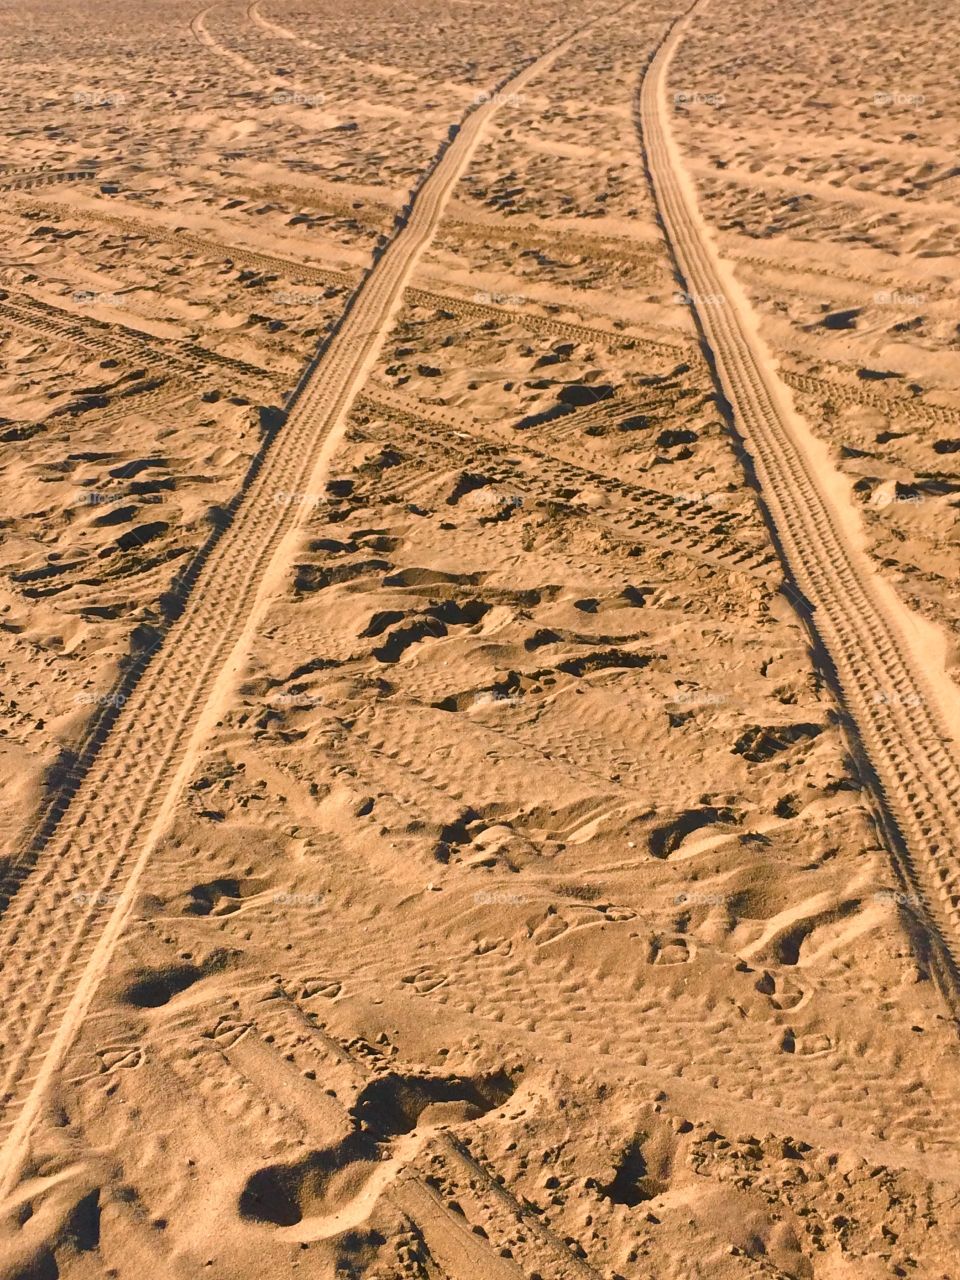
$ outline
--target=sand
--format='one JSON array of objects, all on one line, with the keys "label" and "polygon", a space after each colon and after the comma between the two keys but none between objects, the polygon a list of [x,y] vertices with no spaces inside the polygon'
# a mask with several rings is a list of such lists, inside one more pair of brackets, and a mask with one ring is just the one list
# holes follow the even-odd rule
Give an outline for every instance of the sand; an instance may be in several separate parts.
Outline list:
[{"label": "sand", "polygon": [[5,496],[1,616],[0,1275],[5,1280],[291,1276],[385,1280],[676,1280],[778,1276],[839,1280],[960,1276],[960,968],[960,639],[958,529],[960,386],[956,321],[955,18],[926,4],[695,5],[372,3],[318,10],[283,0],[195,5],[31,3],[3,14],[8,97],[0,124],[11,162],[0,167],[0,464]]}]

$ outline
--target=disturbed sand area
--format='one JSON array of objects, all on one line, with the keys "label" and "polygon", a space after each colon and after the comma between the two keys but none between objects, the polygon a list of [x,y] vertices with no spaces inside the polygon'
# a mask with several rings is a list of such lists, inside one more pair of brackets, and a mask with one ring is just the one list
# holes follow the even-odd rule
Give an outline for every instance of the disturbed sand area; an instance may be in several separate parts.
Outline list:
[{"label": "disturbed sand area", "polygon": [[[863,536],[851,563],[936,627],[924,686],[869,669],[886,722],[869,720],[846,678],[847,641],[798,595],[779,497],[762,492],[746,427],[724,402],[698,336],[737,296],[679,282],[650,110],[637,88],[678,7],[365,3],[329,12],[280,0],[211,5],[30,6],[4,12],[5,80],[30,85],[0,116],[10,162],[0,171],[3,537],[0,776],[3,832],[0,1274],[7,1278],[365,1276],[372,1280],[960,1276],[960,1086],[949,808],[956,778],[932,747],[900,799],[889,792],[886,734],[911,742],[917,699],[942,700],[956,660],[960,422],[950,59],[960,34],[933,5],[859,2],[844,19],[826,6],[698,5],[666,70],[663,105],[704,219],[698,233],[730,264],[788,393],[837,470],[831,482]],[[830,22],[845,33],[832,57],[822,43]],[[289,398],[319,343],[328,352]],[[460,121],[470,146],[442,146]],[[771,53],[789,29],[790,64]]]}]

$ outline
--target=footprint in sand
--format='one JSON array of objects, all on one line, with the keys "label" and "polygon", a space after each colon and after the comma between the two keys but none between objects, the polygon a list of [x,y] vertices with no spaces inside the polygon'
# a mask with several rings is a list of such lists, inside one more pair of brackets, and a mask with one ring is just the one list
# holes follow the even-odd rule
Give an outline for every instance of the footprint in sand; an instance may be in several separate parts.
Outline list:
[{"label": "footprint in sand", "polygon": [[637,915],[636,911],[628,907],[610,905],[603,908],[603,913],[608,921],[617,923],[624,922],[636,919]]},{"label": "footprint in sand", "polygon": [[540,923],[534,929],[531,935],[532,940],[539,948],[555,940],[568,931],[570,923],[551,908]]},{"label": "footprint in sand", "polygon": [[821,1033],[813,1033],[805,1035],[796,1036],[794,1052],[798,1055],[808,1057],[828,1055],[834,1048],[834,1042],[828,1035]]},{"label": "footprint in sand", "polygon": [[431,968],[423,968],[403,977],[401,980],[404,984],[411,985],[418,994],[425,995],[445,984],[449,980],[447,975]]},{"label": "footprint in sand", "polygon": [[213,1039],[220,1048],[229,1048],[235,1045],[251,1029],[252,1023],[238,1021],[229,1016],[223,1016],[218,1021],[213,1030],[204,1034],[209,1038]]},{"label": "footprint in sand", "polygon": [[680,935],[655,937],[650,941],[650,950],[648,962],[655,965],[674,965],[687,963],[693,960],[696,953],[696,946]]},{"label": "footprint in sand", "polygon": [[105,1073],[121,1069],[135,1069],[144,1064],[145,1056],[142,1047],[138,1045],[111,1045],[97,1050],[96,1055],[101,1063],[101,1071]]},{"label": "footprint in sand", "polygon": [[298,999],[309,999],[317,997],[333,1000],[342,992],[342,985],[339,981],[326,977],[313,977],[305,980],[300,989]]},{"label": "footprint in sand", "polygon": [[352,1130],[337,1142],[287,1161],[263,1166],[250,1174],[239,1195],[238,1207],[241,1218],[253,1225],[281,1229],[283,1239],[303,1242],[328,1239],[366,1222],[382,1196],[415,1157],[436,1127],[466,1126],[504,1103],[513,1095],[517,1082],[505,1069],[473,1077],[390,1073],[372,1080],[363,1088],[351,1110]]},{"label": "footprint in sand", "polygon": [[791,1010],[799,1008],[809,1000],[811,993],[794,980],[791,976],[773,973],[765,969],[755,985],[756,990],[769,998],[771,1005],[777,1010]]},{"label": "footprint in sand", "polygon": [[504,957],[508,957],[512,954],[513,946],[509,940],[501,938],[490,938],[482,937],[477,940],[472,952],[477,955],[485,955],[496,952]]}]

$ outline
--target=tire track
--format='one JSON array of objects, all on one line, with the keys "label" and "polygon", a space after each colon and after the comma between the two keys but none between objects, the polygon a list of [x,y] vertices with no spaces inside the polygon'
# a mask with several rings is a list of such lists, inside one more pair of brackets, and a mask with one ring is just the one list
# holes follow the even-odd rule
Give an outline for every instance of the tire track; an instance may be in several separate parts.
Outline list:
[{"label": "tire track", "polygon": [[213,54],[231,62],[246,78],[276,87],[282,87],[282,80],[276,76],[269,78],[252,62],[241,54],[220,43],[210,32],[206,25],[206,17],[217,5],[211,3],[191,20],[190,29],[195,39]]},{"label": "tire track", "polygon": [[460,298],[455,296],[421,289],[407,288],[404,301],[410,306],[432,307],[442,311],[446,311],[465,319],[494,319],[504,323],[514,323],[531,331],[549,336],[561,336],[589,342],[598,342],[614,349],[625,345],[655,356],[697,363],[700,355],[694,343],[669,343],[641,336],[625,331],[621,332],[545,317],[526,311],[521,311]]},{"label": "tire track", "polygon": [[76,181],[94,180],[97,175],[97,169],[88,167],[79,167],[70,169],[46,169],[19,171],[8,171],[0,174],[0,191],[24,190],[39,186],[52,185]]},{"label": "tire track", "polygon": [[[196,573],[183,610],[135,686],[77,788],[73,801],[0,925],[0,1106],[0,1195],[12,1190],[28,1157],[31,1131],[41,1112],[46,1091],[83,1020],[134,905],[138,881],[236,677],[271,592],[282,584],[308,504],[288,499],[323,491],[328,461],[343,432],[347,413],[376,359],[411,272],[433,234],[448,199],[499,101],[497,93],[465,114],[398,219],[396,229],[352,297],[334,333],[309,364],[287,404],[287,422],[255,471],[229,525],[211,545]],[[518,90],[549,66],[589,24],[585,24],[496,87]]]},{"label": "tire track", "polygon": [[441,429],[442,450],[459,457],[466,468],[478,458],[488,459],[476,448],[468,449],[453,436],[465,434],[474,438],[481,450],[492,450],[489,460],[517,476],[527,495],[535,494],[542,501],[555,500],[556,491],[574,480],[586,486],[597,485],[623,499],[627,527],[583,507],[576,507],[577,514],[614,532],[617,536],[692,557],[719,569],[764,577],[774,556],[766,543],[754,545],[738,534],[734,515],[695,498],[626,481],[524,441],[518,451],[519,458],[512,457],[509,442],[486,433],[480,424],[379,387],[362,393],[357,406],[402,417],[406,428],[421,435],[424,450],[437,446],[436,427]]},{"label": "tire track", "polygon": [[923,899],[925,909],[914,940],[955,1014],[960,1010],[960,768],[957,745],[948,729],[957,697],[946,674],[939,675],[918,642],[916,621],[892,590],[876,576],[863,550],[858,518],[824,447],[798,418],[755,329],[751,310],[729,266],[722,262],[700,212],[668,119],[666,77],[675,52],[700,2],[671,26],[641,81],[636,104],[636,119],[663,227],[684,285],[693,298],[708,298],[711,304],[695,306],[699,326],[731,413],[759,479],[774,540],[801,597],[798,604],[838,690],[854,752],[877,806],[877,816],[903,882]]},{"label": "tire track", "polygon": [[321,45],[266,18],[260,12],[260,6],[261,0],[251,0],[246,9],[246,14],[249,21],[273,38],[291,41],[305,48],[316,51],[328,56],[330,52]]},{"label": "tire track", "polygon": [[114,227],[128,235],[145,238],[157,244],[165,243],[187,252],[205,253],[225,261],[243,264],[265,271],[274,271],[292,281],[350,288],[355,288],[360,278],[360,270],[347,272],[264,253],[254,249],[186,231],[172,230],[158,223],[124,214],[116,214],[84,206],[77,206],[46,199],[43,206],[78,221]]},{"label": "tire track", "polygon": [[960,422],[960,410],[898,395],[882,395],[843,381],[783,370],[780,375],[782,381],[794,390],[803,394],[833,401],[843,405],[865,406],[885,412],[893,417],[936,426],[957,426]]},{"label": "tire track", "polygon": [[[606,329],[481,302],[436,290],[408,287],[403,295],[406,305],[438,309],[468,320],[495,320],[501,323],[514,323],[530,331],[549,337],[573,338],[580,341],[598,342],[611,349],[626,346],[654,356],[688,362],[700,362],[700,354],[694,341],[682,338],[677,342],[664,341],[630,330]],[[362,274],[298,262],[276,255],[270,255],[242,246],[185,232],[173,232],[145,220],[59,205],[49,205],[74,217],[112,225],[131,235],[141,236],[186,250],[209,254],[267,272],[276,272],[290,281],[354,289]]]},{"label": "tire track", "polygon": [[276,378],[274,371],[221,353],[189,340],[164,339],[129,325],[104,321],[92,316],[80,316],[30,295],[20,294],[16,298],[0,301],[0,316],[21,328],[48,336],[57,342],[72,344],[99,354],[106,350],[112,355],[118,353],[131,363],[152,366],[155,371],[165,370],[179,376],[202,373],[204,364],[218,366],[239,375],[260,380]]}]

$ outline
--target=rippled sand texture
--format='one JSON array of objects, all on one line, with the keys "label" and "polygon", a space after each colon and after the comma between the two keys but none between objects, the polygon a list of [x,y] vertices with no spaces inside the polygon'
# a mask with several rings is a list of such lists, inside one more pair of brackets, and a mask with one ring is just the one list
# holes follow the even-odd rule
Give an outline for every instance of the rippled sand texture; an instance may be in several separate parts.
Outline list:
[{"label": "rippled sand texture", "polygon": [[1,14],[0,315],[0,797],[0,1280],[261,1280],[554,1280],[955,1279],[960,1255],[960,657],[957,62],[960,18],[926,0],[731,4],[383,1],[308,7],[299,0],[194,5],[30,0]]}]

